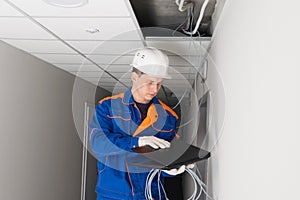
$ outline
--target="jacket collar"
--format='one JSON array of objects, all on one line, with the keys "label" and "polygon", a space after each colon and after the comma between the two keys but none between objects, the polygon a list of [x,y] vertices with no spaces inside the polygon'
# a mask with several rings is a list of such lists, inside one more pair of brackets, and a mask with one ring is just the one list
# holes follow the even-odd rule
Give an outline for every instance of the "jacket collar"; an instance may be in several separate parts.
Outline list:
[{"label": "jacket collar", "polygon": [[123,103],[128,105],[133,104],[134,104],[134,101],[131,90],[131,86],[129,89],[124,92],[124,96],[122,102],[123,100]]}]

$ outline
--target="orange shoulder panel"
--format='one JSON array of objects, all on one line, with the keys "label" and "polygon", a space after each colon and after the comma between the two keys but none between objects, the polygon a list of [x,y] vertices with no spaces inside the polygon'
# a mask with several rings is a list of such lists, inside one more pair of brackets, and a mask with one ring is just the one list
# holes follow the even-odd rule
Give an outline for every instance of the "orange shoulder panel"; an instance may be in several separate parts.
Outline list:
[{"label": "orange shoulder panel", "polygon": [[176,119],[178,119],[178,115],[168,106],[165,104],[160,100],[158,100],[165,110],[169,111],[175,118],[176,116]]},{"label": "orange shoulder panel", "polygon": [[124,93],[122,93],[115,95],[106,97],[100,100],[99,103],[102,104],[102,102],[107,100],[112,99],[123,98],[124,97]]}]

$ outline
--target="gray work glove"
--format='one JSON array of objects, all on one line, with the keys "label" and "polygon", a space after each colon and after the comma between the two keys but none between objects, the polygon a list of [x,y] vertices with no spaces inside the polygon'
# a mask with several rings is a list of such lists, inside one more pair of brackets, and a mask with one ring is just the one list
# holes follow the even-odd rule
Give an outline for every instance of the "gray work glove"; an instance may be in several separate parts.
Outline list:
[{"label": "gray work glove", "polygon": [[158,138],[154,136],[141,136],[143,137],[139,137],[138,141],[138,145],[139,147],[148,145],[156,149],[161,148],[168,148],[170,147],[170,143],[168,141]]}]

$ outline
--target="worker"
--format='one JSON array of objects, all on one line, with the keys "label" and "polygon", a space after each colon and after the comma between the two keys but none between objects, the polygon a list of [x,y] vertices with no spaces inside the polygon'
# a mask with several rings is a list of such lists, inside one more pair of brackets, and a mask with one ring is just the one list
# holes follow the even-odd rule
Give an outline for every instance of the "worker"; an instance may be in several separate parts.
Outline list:
[{"label": "worker", "polygon": [[[146,47],[136,52],[131,65],[132,69],[131,79],[132,85],[128,90],[123,93],[104,98],[97,104],[94,116],[89,126],[90,134],[90,145],[92,150],[98,161],[98,178],[96,188],[97,200],[115,199],[130,200],[139,200],[146,199],[145,194],[146,180],[149,172],[143,168],[132,164],[133,160],[138,161],[142,158],[133,151],[134,148],[148,145],[154,148],[166,148],[170,147],[170,141],[176,136],[176,125],[178,118],[177,114],[169,107],[157,98],[156,96],[161,87],[163,80],[171,78],[168,74],[169,60],[166,54],[156,48],[150,47]],[[156,177],[152,183],[152,195],[155,199],[165,199],[163,192],[158,189],[163,181],[164,176],[173,176],[183,172],[185,165],[177,169],[167,170],[162,173],[160,177],[160,182]]]}]

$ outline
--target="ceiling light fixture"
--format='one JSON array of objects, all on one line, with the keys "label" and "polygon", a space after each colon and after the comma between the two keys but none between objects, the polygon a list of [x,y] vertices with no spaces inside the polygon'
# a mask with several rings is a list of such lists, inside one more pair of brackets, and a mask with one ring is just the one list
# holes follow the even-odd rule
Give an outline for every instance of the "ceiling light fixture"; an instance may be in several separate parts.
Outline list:
[{"label": "ceiling light fixture", "polygon": [[100,30],[96,28],[89,28],[85,29],[85,31],[92,34],[95,33],[100,32]]},{"label": "ceiling light fixture", "polygon": [[42,0],[45,2],[51,5],[57,6],[60,7],[64,7],[68,8],[79,7],[84,5],[88,3],[88,0]]}]

